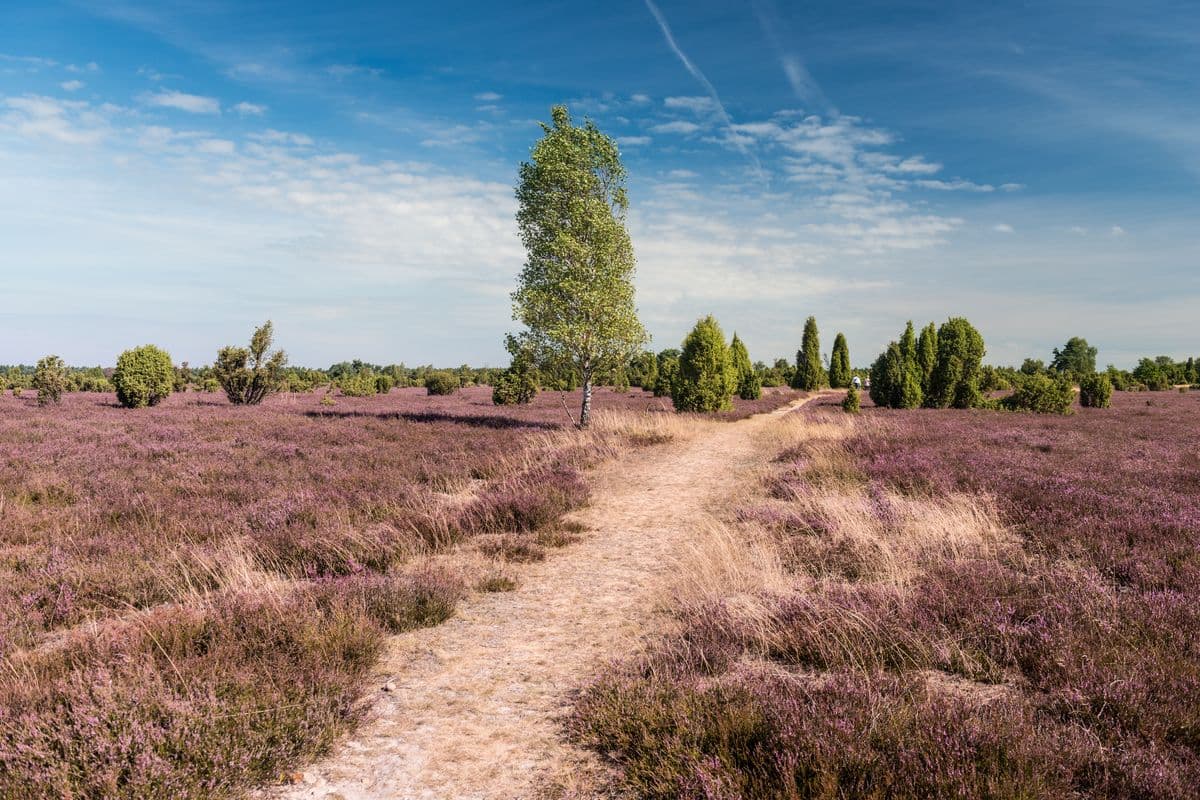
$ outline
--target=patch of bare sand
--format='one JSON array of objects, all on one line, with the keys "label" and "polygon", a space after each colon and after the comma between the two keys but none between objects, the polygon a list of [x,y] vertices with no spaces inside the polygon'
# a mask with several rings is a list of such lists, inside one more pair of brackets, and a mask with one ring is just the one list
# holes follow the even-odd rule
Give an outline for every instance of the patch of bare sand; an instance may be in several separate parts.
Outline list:
[{"label": "patch of bare sand", "polygon": [[521,571],[517,591],[480,596],[465,604],[455,618],[439,626],[394,637],[380,666],[379,686],[391,680],[390,691],[380,691],[369,722],[325,760],[306,769],[304,784],[268,791],[271,798],[490,800],[541,797],[554,785],[562,796],[595,797],[603,780],[595,759],[563,742],[562,723],[570,707],[570,692],[593,676],[604,661],[635,651],[655,627],[655,590],[698,530],[713,523],[742,480],[752,478],[764,457],[758,434],[804,400],[778,411],[734,423],[706,423],[690,437],[639,451],[597,469],[592,504],[571,516],[589,530],[584,539]]}]

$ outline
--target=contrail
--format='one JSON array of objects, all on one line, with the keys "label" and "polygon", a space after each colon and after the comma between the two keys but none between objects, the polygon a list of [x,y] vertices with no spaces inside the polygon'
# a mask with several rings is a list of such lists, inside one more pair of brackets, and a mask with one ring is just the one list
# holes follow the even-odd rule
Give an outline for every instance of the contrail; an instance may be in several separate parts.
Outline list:
[{"label": "contrail", "polygon": [[778,57],[782,68],[796,96],[805,103],[819,106],[824,112],[837,114],[819,86],[807,69],[800,57],[783,46],[778,33],[779,22],[774,3],[769,0],[752,0],[752,6],[757,19]]},{"label": "contrail", "polygon": [[676,41],[668,23],[654,0],[644,0],[648,9],[654,17],[661,30],[668,45],[686,69],[701,85],[713,101],[721,119],[731,136],[730,142],[744,155],[750,158],[754,164],[757,173],[762,174],[762,167],[757,157],[746,149],[733,128],[733,120],[727,112],[716,89],[704,74],[683,51]]}]

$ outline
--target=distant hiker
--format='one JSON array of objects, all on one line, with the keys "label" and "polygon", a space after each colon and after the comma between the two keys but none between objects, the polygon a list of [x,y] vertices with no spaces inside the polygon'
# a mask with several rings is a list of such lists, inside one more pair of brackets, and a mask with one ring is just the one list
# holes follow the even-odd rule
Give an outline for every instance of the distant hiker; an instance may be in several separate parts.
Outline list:
[{"label": "distant hiker", "polygon": [[857,390],[861,388],[862,382],[861,378],[857,375],[853,377],[852,383],[853,387]]}]

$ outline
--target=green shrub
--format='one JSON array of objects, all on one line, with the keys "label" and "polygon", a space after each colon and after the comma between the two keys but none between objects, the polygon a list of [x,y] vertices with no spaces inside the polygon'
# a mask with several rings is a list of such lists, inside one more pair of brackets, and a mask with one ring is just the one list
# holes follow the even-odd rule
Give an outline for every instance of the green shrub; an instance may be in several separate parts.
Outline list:
[{"label": "green shrub", "polygon": [[657,373],[653,388],[654,397],[663,397],[671,395],[672,388],[678,376],[679,367],[680,351],[673,348],[668,348],[657,354]]},{"label": "green shrub", "polygon": [[450,395],[457,391],[460,387],[460,380],[456,374],[446,371],[435,371],[426,376],[425,381],[425,387],[428,395]]},{"label": "green shrub", "polygon": [[648,350],[635,355],[628,368],[628,379],[630,384],[646,390],[653,390],[657,379],[658,371],[658,361],[656,355]]},{"label": "green shrub", "polygon": [[980,388],[981,362],[986,351],[982,335],[965,318],[951,318],[938,329],[937,336],[938,350],[937,361],[930,379],[930,391],[924,400],[927,406],[937,408],[971,408],[986,405]]},{"label": "green shrub", "polygon": [[919,334],[916,344],[917,355],[916,359],[921,378],[922,391],[925,396],[929,395],[931,391],[933,372],[936,366],[938,349],[937,336],[937,328],[931,321]]},{"label": "green shrub", "polygon": [[762,384],[761,379],[754,369],[745,345],[735,333],[730,346],[730,359],[736,374],[736,392],[742,400],[755,400],[761,397]]},{"label": "green shrub", "polygon": [[393,379],[388,375],[384,374],[380,374],[375,376],[376,393],[381,394],[389,394],[394,384]]},{"label": "green shrub", "polygon": [[1170,388],[1170,379],[1166,371],[1158,361],[1148,358],[1142,358],[1132,373],[1133,378],[1152,391],[1161,391]]},{"label": "green shrub", "polygon": [[538,389],[536,382],[531,373],[511,372],[505,372],[497,379],[493,389],[493,404],[501,405],[527,404],[535,397]]},{"label": "green shrub", "polygon": [[123,352],[118,360],[111,379],[119,402],[127,408],[137,408],[156,405],[171,394],[174,384],[175,372],[169,354],[154,345],[145,345]]},{"label": "green shrub", "polygon": [[339,387],[343,396],[352,397],[363,397],[376,395],[378,391],[375,373],[367,368],[358,372],[344,374],[338,382]]},{"label": "green shrub", "polygon": [[731,398],[737,387],[737,376],[721,328],[715,319],[710,315],[699,321],[684,341],[679,363],[679,370],[672,392],[673,403],[677,411],[710,412],[732,409]]},{"label": "green shrub", "polygon": [[797,353],[797,368],[791,387],[806,391],[816,391],[826,384],[827,378],[820,356],[819,334],[815,317],[810,316],[806,321],[804,329],[801,349]]},{"label": "green shrub", "polygon": [[[493,404],[500,405],[526,404],[532,401],[539,389],[539,374],[534,346],[527,340],[521,337],[509,335],[506,339],[505,346],[511,356],[510,366],[493,380]],[[653,354],[648,354],[649,360],[653,363]]]},{"label": "green shrub", "polygon": [[90,375],[83,375],[79,377],[78,388],[80,392],[100,393],[111,392],[113,389],[111,382],[106,378],[100,376]]},{"label": "green shrub", "polygon": [[201,385],[202,391],[209,393],[215,393],[221,389],[220,382],[215,378],[210,377],[204,379]]},{"label": "green shrub", "polygon": [[756,400],[762,397],[762,379],[756,372],[748,372],[739,382],[737,388],[737,394],[740,399],[745,400]]},{"label": "green shrub", "polygon": [[1074,390],[1070,381],[1065,375],[1054,378],[1041,374],[1026,377],[1012,394],[1000,400],[999,405],[1008,410],[1040,413],[1069,414],[1074,400]]},{"label": "green shrub", "polygon": [[1107,375],[1092,373],[1081,377],[1080,382],[1080,403],[1082,407],[1097,408],[1110,408],[1113,386]]},{"label": "green shrub", "polygon": [[284,367],[286,363],[286,355],[281,349],[267,355],[273,339],[273,325],[270,320],[255,331],[248,349],[230,346],[221,349],[213,369],[214,376],[224,390],[231,403],[242,405],[255,405],[261,403],[268,395],[277,391],[284,385]]},{"label": "green shrub", "polygon": [[1000,370],[990,365],[986,365],[981,368],[980,383],[980,388],[981,392],[986,393],[1011,389],[1012,385]]},{"label": "green shrub", "polygon": [[37,391],[39,405],[45,405],[52,402],[56,404],[60,402],[62,394],[67,391],[68,375],[65,364],[61,358],[56,355],[50,355],[43,358],[37,363],[32,380],[32,385]]},{"label": "green shrub", "polygon": [[846,395],[841,404],[843,411],[849,414],[856,414],[860,413],[861,407],[860,395],[857,389],[852,384],[847,391]]},{"label": "green shrub", "polygon": [[176,370],[174,379],[173,390],[178,393],[182,392],[186,392],[190,384],[192,377],[191,371],[187,362],[183,362],[180,367]]},{"label": "green shrub", "polygon": [[851,386],[852,372],[847,342],[844,335],[839,332],[835,338],[830,360],[829,383],[832,388],[845,388]]}]

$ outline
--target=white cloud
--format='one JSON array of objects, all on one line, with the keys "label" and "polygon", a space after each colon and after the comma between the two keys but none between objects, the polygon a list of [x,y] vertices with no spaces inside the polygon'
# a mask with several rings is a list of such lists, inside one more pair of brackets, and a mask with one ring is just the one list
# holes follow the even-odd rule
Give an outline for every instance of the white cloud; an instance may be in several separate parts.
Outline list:
[{"label": "white cloud", "polygon": [[699,176],[696,172],[686,169],[674,169],[667,172],[667,177],[678,180],[685,180],[697,177]]},{"label": "white cloud", "polygon": [[487,132],[493,128],[487,123],[482,122],[472,126],[459,124],[437,129],[436,133],[420,142],[421,146],[433,148],[444,148],[455,147],[480,141],[484,138]]},{"label": "white cloud", "polygon": [[648,95],[640,93],[636,93],[630,96],[630,102],[636,105],[645,105],[651,103],[652,101]]},{"label": "white cloud", "polygon": [[1026,185],[1019,183],[1004,183],[999,186],[1000,191],[1011,192],[1018,191],[1024,189]]},{"label": "white cloud", "polygon": [[895,165],[892,169],[896,172],[908,174],[932,174],[942,170],[942,164],[926,162],[922,156],[916,156],[914,157],[906,158]]},{"label": "white cloud", "polygon": [[1088,231],[1087,227],[1077,226],[1072,226],[1067,230],[1071,233],[1079,236],[1083,236],[1087,235]]},{"label": "white cloud", "polygon": [[[381,68],[368,67],[360,65],[344,64],[334,64],[325,68],[326,73],[340,80],[351,76],[360,74],[375,77],[381,76],[383,72]],[[260,67],[260,70],[267,69]]]},{"label": "white cloud", "polygon": [[203,114],[215,114],[220,113],[220,104],[216,98],[190,94],[176,91],[162,91],[155,94],[143,96],[143,101],[149,105],[180,110],[190,113]]},{"label": "white cloud", "polygon": [[249,134],[248,138],[263,144],[286,145],[297,147],[311,147],[314,143],[313,139],[305,134],[268,129],[260,132]]},{"label": "white cloud", "polygon": [[243,116],[262,116],[267,110],[267,106],[243,101],[233,105],[232,110]]},{"label": "white cloud", "polygon": [[1004,223],[999,223],[993,226],[992,230],[996,232],[1008,234],[1014,233],[1014,228],[1010,224]]},{"label": "white cloud", "polygon": [[709,112],[715,109],[715,102],[711,97],[705,96],[676,96],[664,98],[664,106],[669,109],[678,110],[685,110],[697,113]]},{"label": "white cloud", "polygon": [[217,155],[229,155],[235,152],[236,148],[234,141],[222,139],[204,139],[196,143],[196,150],[202,153]]},{"label": "white cloud", "polygon": [[618,144],[624,146],[642,146],[650,144],[652,142],[652,138],[648,136],[619,136],[617,139]]},{"label": "white cloud", "polygon": [[692,122],[678,120],[651,126],[649,130],[654,133],[675,134],[690,134],[699,130],[700,126]]},{"label": "white cloud", "polygon": [[493,91],[479,93],[474,95],[474,99],[481,102],[494,103],[502,99],[502,95]]},{"label": "white cloud", "polygon": [[950,181],[936,180],[921,180],[915,181],[916,185],[922,188],[944,191],[964,191],[986,193],[995,192],[995,187],[989,184],[980,184],[961,179],[955,179]]},{"label": "white cloud", "polygon": [[0,53],[0,61],[26,65],[29,71],[34,72],[41,68],[52,68],[58,66],[58,62],[54,59],[32,56],[22,56]]},{"label": "white cloud", "polygon": [[30,95],[22,97],[4,98],[3,104],[9,111],[0,114],[0,130],[9,130],[29,139],[47,138],[63,144],[88,145],[101,141],[108,134],[110,127],[107,117],[86,102],[62,100],[45,96]]},{"label": "white cloud", "polygon": [[60,87],[64,90],[70,92],[77,91],[85,87],[86,84],[82,81],[78,80],[69,80],[60,83]]},{"label": "white cloud", "polygon": [[1115,237],[1127,235],[1125,229],[1118,225],[1113,225],[1110,230],[1110,234]]}]

